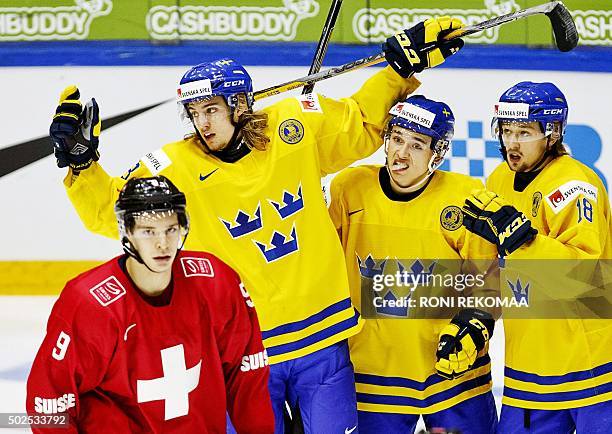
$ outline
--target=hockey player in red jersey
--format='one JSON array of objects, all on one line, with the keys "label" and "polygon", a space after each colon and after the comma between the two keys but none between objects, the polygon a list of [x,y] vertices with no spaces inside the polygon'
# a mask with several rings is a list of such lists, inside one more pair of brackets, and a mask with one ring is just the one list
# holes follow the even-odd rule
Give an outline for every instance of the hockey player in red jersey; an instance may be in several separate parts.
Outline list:
[{"label": "hockey player in red jersey", "polygon": [[[162,433],[225,433],[227,412],[238,433],[273,433],[274,421],[268,387],[269,368],[253,303],[235,271],[209,253],[181,251],[189,227],[184,195],[166,177],[133,178],[124,186],[115,207],[125,254],[87,272],[68,282],[54,306],[47,325],[47,333],[34,362],[28,379],[26,409],[31,415],[65,413],[70,416],[70,429],[58,428],[56,432]],[[53,430],[34,427],[34,432],[49,432]]]}]

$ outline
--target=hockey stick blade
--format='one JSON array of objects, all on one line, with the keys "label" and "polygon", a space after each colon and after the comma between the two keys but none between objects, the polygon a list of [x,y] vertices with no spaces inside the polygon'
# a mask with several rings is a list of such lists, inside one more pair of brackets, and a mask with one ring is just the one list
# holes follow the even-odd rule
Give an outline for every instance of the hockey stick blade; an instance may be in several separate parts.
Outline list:
[{"label": "hockey stick blade", "polygon": [[487,20],[477,24],[461,28],[450,33],[443,38],[449,40],[465,36],[520,19],[538,14],[545,14],[551,22],[557,48],[563,52],[569,51],[576,47],[578,42],[578,36],[574,21],[569,12],[560,0],[547,3],[507,14]]},{"label": "hockey stick blade", "polygon": [[557,4],[550,12],[546,13],[551,22],[556,44],[559,50],[563,52],[568,52],[577,46],[579,38],[575,24],[569,10],[561,2],[557,2]]}]

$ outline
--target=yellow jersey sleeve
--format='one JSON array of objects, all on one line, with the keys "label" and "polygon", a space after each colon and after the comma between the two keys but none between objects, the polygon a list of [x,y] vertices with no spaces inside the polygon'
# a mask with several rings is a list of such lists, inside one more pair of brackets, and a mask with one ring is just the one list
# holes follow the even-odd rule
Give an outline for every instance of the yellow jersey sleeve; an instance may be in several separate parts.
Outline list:
[{"label": "yellow jersey sleeve", "polygon": [[119,196],[121,190],[129,178],[149,177],[159,173],[166,175],[171,162],[164,150],[157,150],[146,155],[120,177],[111,177],[98,162],[94,162],[90,167],[76,176],[70,170],[63,182],[69,198],[85,227],[92,232],[115,239],[119,237],[117,221],[114,211],[114,205]]},{"label": "yellow jersey sleeve", "polygon": [[[354,162],[370,155],[379,148],[382,143],[381,133],[389,110],[398,100],[403,99],[419,87],[420,83],[416,78],[404,79],[398,76],[390,67],[386,67],[367,80],[358,92],[348,98],[336,100],[319,95],[313,95],[314,103],[313,110],[302,109],[305,121],[315,134],[317,148],[322,176],[339,171]],[[303,103],[304,98],[297,97]]]},{"label": "yellow jersey sleeve", "polygon": [[83,171],[76,178],[70,171],[64,180],[64,184],[69,198],[84,225],[89,231],[115,239],[119,238],[117,222],[114,212],[114,204],[125,181],[119,178],[113,178],[104,170],[98,162],[94,162],[89,168]]}]

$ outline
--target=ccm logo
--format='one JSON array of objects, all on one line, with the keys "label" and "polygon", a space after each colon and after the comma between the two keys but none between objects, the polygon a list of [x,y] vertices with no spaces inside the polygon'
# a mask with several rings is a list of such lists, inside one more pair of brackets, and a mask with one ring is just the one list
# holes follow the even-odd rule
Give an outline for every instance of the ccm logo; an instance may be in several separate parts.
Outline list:
[{"label": "ccm logo", "polygon": [[547,109],[549,110],[544,110],[543,114],[546,115],[552,115],[561,114],[563,110],[561,109]]},{"label": "ccm logo", "polygon": [[234,80],[236,81],[232,81],[224,83],[223,87],[230,87],[244,85],[245,81],[243,80]]}]

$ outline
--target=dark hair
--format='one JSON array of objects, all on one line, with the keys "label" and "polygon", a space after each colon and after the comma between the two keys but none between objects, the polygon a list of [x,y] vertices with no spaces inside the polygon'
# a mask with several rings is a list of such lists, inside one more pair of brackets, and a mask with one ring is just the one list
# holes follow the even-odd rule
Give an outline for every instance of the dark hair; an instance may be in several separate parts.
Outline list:
[{"label": "dark hair", "polygon": [[567,149],[563,143],[563,136],[560,136],[560,137],[551,147],[549,151],[550,155],[551,155],[556,158],[557,157],[565,155],[568,155],[569,153]]}]

